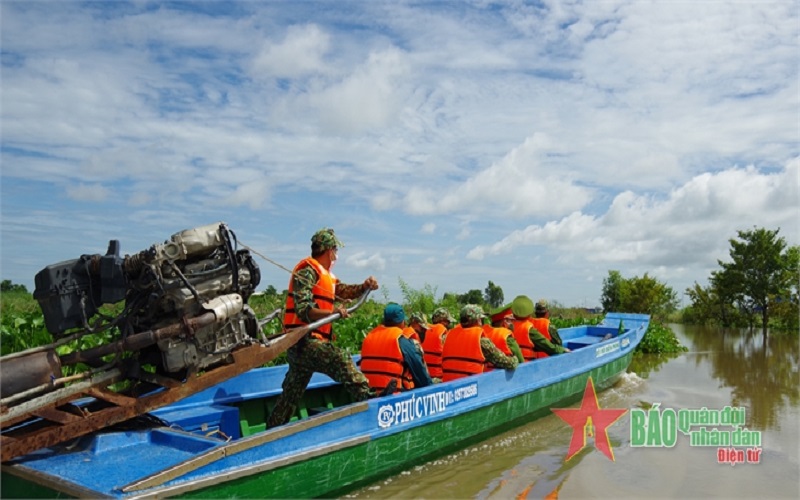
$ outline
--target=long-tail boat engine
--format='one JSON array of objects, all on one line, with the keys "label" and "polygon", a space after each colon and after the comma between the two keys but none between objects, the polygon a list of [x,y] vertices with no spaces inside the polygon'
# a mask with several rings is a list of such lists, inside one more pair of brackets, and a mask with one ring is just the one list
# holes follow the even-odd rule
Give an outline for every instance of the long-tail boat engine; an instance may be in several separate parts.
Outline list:
[{"label": "long-tail boat engine", "polygon": [[[111,240],[105,255],[83,255],[79,258],[47,266],[36,275],[34,296],[43,311],[45,325],[56,341],[49,346],[6,357],[0,365],[2,397],[5,403],[24,400],[52,390],[76,377],[63,377],[63,366],[81,363],[87,365],[90,373],[119,364],[125,358],[128,371],[133,364],[139,369],[147,367],[157,375],[181,380],[191,373],[231,361],[234,348],[256,341],[261,334],[258,320],[246,302],[260,282],[260,270],[248,250],[238,250],[235,234],[222,222],[177,232],[170,239],[131,256],[119,257],[120,241]],[[56,348],[90,334],[109,342],[58,356]],[[112,314],[100,306],[123,302]]]},{"label": "long-tail boat engine", "polygon": [[[83,255],[79,258],[48,266],[36,274],[34,296],[43,312],[45,326],[52,335],[54,342],[0,357],[0,463],[6,463],[37,450],[55,446],[116,426],[153,425],[157,418],[141,416],[275,360],[313,330],[342,317],[338,311],[307,325],[266,335],[261,328],[280,317],[281,307],[259,319],[247,303],[261,280],[260,271],[247,248],[241,249],[233,232],[222,222],[174,233],[170,239],[131,256],[119,257],[119,242],[111,239],[106,255]],[[346,311],[353,312],[367,300],[368,290]]]}]

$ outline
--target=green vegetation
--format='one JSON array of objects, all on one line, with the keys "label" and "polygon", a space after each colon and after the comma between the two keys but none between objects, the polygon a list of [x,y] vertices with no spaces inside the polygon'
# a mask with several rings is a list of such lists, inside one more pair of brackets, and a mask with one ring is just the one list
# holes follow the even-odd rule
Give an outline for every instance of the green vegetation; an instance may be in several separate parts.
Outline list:
[{"label": "green vegetation", "polygon": [[672,330],[660,323],[651,322],[642,340],[637,348],[637,353],[652,354],[670,354],[689,351],[686,347],[681,345],[677,338]]},{"label": "green vegetation", "polygon": [[45,327],[43,316],[38,304],[24,288],[20,289],[5,288],[7,280],[3,282],[4,289],[1,296],[2,312],[0,316],[0,352],[4,355],[53,342],[52,337]]},{"label": "green vegetation", "polygon": [[662,322],[673,312],[678,308],[677,293],[670,287],[645,273],[642,277],[635,277],[627,279],[623,278],[619,271],[611,270],[603,283],[601,299],[601,304],[605,312],[621,312],[649,314],[657,322]]},{"label": "green vegetation", "polygon": [[680,343],[672,330],[663,324],[677,309],[678,302],[676,292],[670,287],[645,273],[643,277],[623,278],[619,271],[611,270],[603,283],[601,303],[605,312],[645,313],[651,315],[651,321],[648,329],[636,352],[657,354],[678,353],[687,350]]},{"label": "green vegetation", "polygon": [[3,280],[0,283],[0,292],[4,293],[9,292],[23,292],[27,293],[27,289],[24,285],[12,283],[10,280]]},{"label": "green vegetation", "polygon": [[[45,329],[43,316],[38,304],[23,286],[4,282],[5,290],[2,294],[2,355],[54,342],[52,335]],[[351,317],[335,321],[336,344],[354,354],[359,352],[365,335],[382,321],[382,311],[388,301],[379,302],[370,297]],[[479,300],[476,293],[460,294],[446,293],[438,300],[436,296],[438,290],[426,284],[422,289],[414,289],[400,279],[400,286],[403,297],[403,305],[408,314],[421,311],[430,317],[435,309],[442,307],[448,310],[454,317],[458,317],[460,308],[471,300]],[[554,325],[561,328],[586,324],[596,324],[602,319],[602,315],[590,314],[579,308],[565,308],[555,303],[551,303],[551,315]],[[253,295],[248,302],[258,318],[262,318],[283,307],[287,291],[278,292],[273,286],[268,286],[265,290]],[[103,336],[89,335],[58,348],[59,354],[85,349],[113,341],[111,332],[106,332]],[[503,293],[501,288],[489,282],[485,297],[481,294],[478,304],[488,311],[494,308],[488,301],[502,304]],[[262,328],[267,336],[279,333],[282,327],[279,314]],[[120,309],[121,303],[110,306],[103,306],[103,313],[109,315]],[[286,362],[284,354],[269,364],[280,364]],[[79,365],[69,370],[81,371],[87,368]]]},{"label": "green vegetation", "polygon": [[717,261],[720,268],[711,272],[708,285],[704,287],[696,283],[685,291],[693,303],[683,311],[683,320],[687,323],[714,325],[725,327],[735,326],[752,328],[759,323],[766,336],[767,328],[781,329],[797,333],[800,328],[800,299],[798,295],[798,285],[800,281],[800,246],[788,246],[784,238],[779,236],[779,230],[755,229],[737,231],[737,238],[730,239],[730,262]]}]

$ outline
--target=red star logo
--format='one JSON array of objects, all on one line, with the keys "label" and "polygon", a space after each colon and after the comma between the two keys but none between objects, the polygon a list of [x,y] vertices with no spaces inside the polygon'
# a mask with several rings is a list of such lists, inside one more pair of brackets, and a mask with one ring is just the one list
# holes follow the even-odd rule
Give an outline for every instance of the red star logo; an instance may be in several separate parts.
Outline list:
[{"label": "red star logo", "polygon": [[573,428],[573,432],[567,456],[565,461],[569,460],[586,446],[586,436],[594,436],[595,447],[602,452],[611,460],[615,460],[607,432],[607,428],[626,413],[627,409],[600,409],[592,379],[589,376],[586,386],[580,408],[556,409],[550,409]]}]

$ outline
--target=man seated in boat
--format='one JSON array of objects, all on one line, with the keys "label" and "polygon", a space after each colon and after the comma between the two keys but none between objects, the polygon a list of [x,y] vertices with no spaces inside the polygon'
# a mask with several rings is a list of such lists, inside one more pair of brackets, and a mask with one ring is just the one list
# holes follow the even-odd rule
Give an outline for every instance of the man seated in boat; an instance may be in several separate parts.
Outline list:
[{"label": "man seated in boat", "polygon": [[417,312],[411,314],[407,325],[404,331],[406,336],[415,340],[421,344],[426,337],[426,333],[430,326],[427,320],[427,316],[423,313]]},{"label": "man seated in boat", "polygon": [[524,362],[524,358],[518,344],[513,335],[513,316],[510,306],[506,306],[499,311],[490,316],[491,322],[483,324],[484,333],[506,356],[514,355],[520,363]]},{"label": "man seated in boat", "polygon": [[515,369],[518,365],[518,359],[513,355],[505,355],[484,333],[482,320],[485,316],[483,310],[478,305],[467,305],[460,310],[460,323],[448,332],[444,344],[442,355],[443,382],[481,373],[491,368],[508,369]]},{"label": "man seated in boat", "polygon": [[429,370],[431,377],[436,381],[441,381],[442,377],[442,349],[447,332],[455,320],[446,308],[439,308],[434,311],[431,319],[431,323],[422,342],[422,347],[424,351],[424,358]]},{"label": "man seated in boat", "polygon": [[551,322],[549,318],[550,314],[548,304],[545,299],[541,299],[535,304],[534,316],[532,319],[532,323],[542,335],[547,336],[554,345],[563,346],[563,342],[557,329]]},{"label": "man seated in boat", "polygon": [[514,318],[514,324],[513,333],[526,361],[543,358],[548,356],[566,353],[571,351],[562,345],[553,342],[548,328],[543,332],[536,328],[532,316],[534,312],[534,305],[531,299],[524,295],[519,295],[512,301],[511,308]]},{"label": "man seated in boat", "polygon": [[[337,305],[336,301],[356,298],[369,289],[378,289],[377,280],[370,275],[362,284],[342,285],[330,270],[338,256],[338,249],[344,245],[335,235],[333,229],[323,228],[311,237],[311,256],[302,260],[295,266],[290,279],[283,321],[285,330],[304,326],[338,312],[343,319],[349,315],[344,305]],[[312,331],[287,351],[288,370],[282,385],[283,390],[269,419],[268,426],[273,427],[287,423],[295,411],[314,372],[323,373],[342,384],[355,401],[362,401],[375,395],[364,375],[359,371],[348,352],[332,343],[334,337],[332,325],[329,323]]]},{"label": "man seated in boat", "polygon": [[419,343],[406,335],[405,312],[399,304],[391,303],[384,308],[383,322],[368,333],[362,344],[360,367],[369,382],[370,388],[377,392],[383,392],[394,380],[397,392],[411,390],[417,387],[425,387],[433,383],[423,358],[423,353]]}]

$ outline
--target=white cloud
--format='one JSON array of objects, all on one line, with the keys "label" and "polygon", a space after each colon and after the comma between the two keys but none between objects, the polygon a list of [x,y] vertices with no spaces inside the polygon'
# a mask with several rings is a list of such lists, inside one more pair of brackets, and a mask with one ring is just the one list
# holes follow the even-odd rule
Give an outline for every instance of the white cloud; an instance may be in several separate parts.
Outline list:
[{"label": "white cloud", "polygon": [[436,230],[436,224],[434,223],[426,223],[421,227],[420,232],[424,234],[434,234]]},{"label": "white cloud", "polygon": [[370,53],[368,59],[344,78],[308,98],[309,103],[319,111],[321,124],[325,133],[337,135],[346,135],[367,132],[373,133],[396,122],[405,96],[403,84],[409,70],[403,52],[392,48]]},{"label": "white cloud", "polygon": [[262,208],[270,201],[271,195],[271,186],[267,179],[261,178],[243,182],[237,186],[229,198],[230,203],[234,205],[245,205],[254,210]]},{"label": "white cloud", "polygon": [[408,192],[405,205],[410,213],[421,215],[436,213],[483,212],[493,216],[523,217],[528,216],[546,217],[562,215],[581,208],[591,201],[591,190],[572,183],[569,172],[559,172],[548,164],[548,154],[559,153],[545,134],[537,134],[527,139],[518,147],[509,152],[505,157],[440,195],[435,188],[412,187]]},{"label": "white cloud", "polygon": [[636,263],[640,267],[677,266],[710,266],[726,250],[728,239],[735,236],[736,230],[757,226],[781,226],[790,241],[797,241],[798,193],[798,177],[800,170],[800,158],[789,161],[778,173],[764,173],[751,166],[698,175],[663,198],[626,191],[616,196],[604,215],[595,216],[575,212],[564,218],[541,225],[531,225],[513,232],[491,245],[479,245],[468,251],[467,258],[481,260],[488,256],[508,253],[525,246],[548,246],[566,257],[610,264]]},{"label": "white cloud", "polygon": [[279,43],[265,42],[253,62],[253,72],[256,77],[287,78],[300,78],[327,71],[325,57],[330,49],[330,37],[325,31],[315,24],[289,26],[284,39]]},{"label": "white cloud", "polygon": [[369,255],[365,252],[358,252],[346,258],[346,262],[348,266],[351,266],[357,269],[373,271],[382,271],[386,269],[386,259],[381,256],[380,253]]}]

